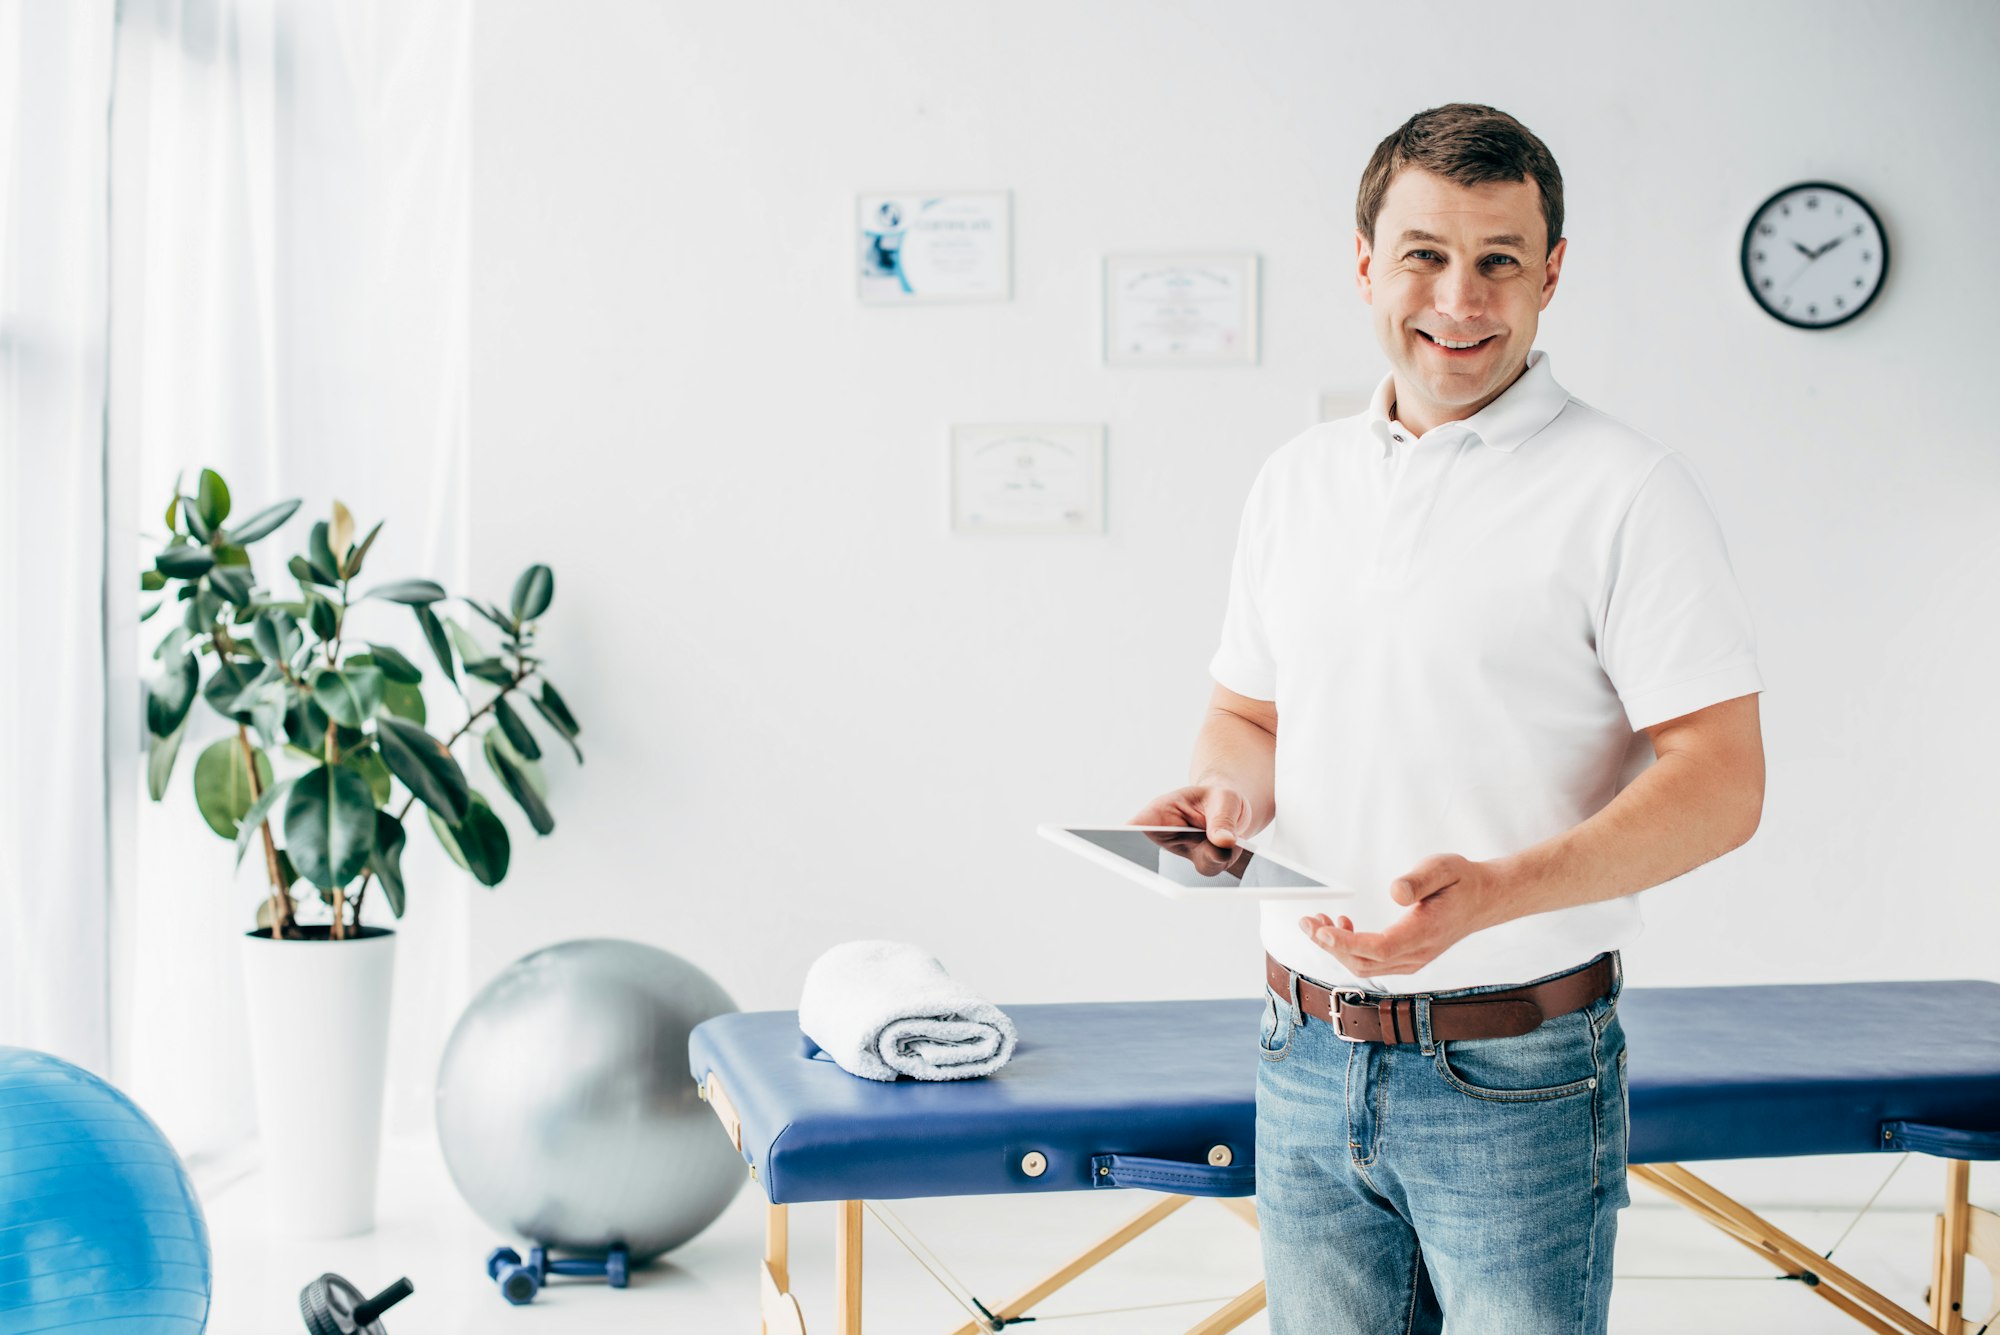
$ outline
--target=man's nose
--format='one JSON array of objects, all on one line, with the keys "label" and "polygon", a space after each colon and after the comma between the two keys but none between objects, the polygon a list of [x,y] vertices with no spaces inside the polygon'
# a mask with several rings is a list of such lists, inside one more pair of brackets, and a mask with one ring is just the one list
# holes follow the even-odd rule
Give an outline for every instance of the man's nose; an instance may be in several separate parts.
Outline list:
[{"label": "man's nose", "polygon": [[1483,281],[1464,266],[1452,266],[1451,270],[1438,278],[1433,289],[1433,305],[1438,314],[1460,325],[1471,324],[1482,314],[1486,300]]}]

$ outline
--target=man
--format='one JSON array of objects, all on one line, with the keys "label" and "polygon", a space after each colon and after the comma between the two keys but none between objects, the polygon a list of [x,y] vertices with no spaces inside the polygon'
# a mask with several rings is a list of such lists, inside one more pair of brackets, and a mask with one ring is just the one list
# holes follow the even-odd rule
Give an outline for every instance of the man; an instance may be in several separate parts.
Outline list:
[{"label": "man", "polygon": [[[1707,496],[1684,457],[1566,394],[1533,339],[1564,259],[1561,175],[1544,144],[1510,115],[1460,103],[1419,113],[1382,142],[1363,175],[1357,207],[1356,282],[1391,368],[1365,415],[1313,427],[1267,460],[1245,505],[1209,707],[1187,786],[1155,800],[1134,823],[1200,826],[1221,849],[1250,834],[1355,892],[1301,919],[1295,902],[1263,905],[1267,992],[1258,1093],[1257,1194],[1274,1335],[1403,1335],[1451,1326],[1457,1335],[1604,1331],[1618,1209],[1626,1204],[1627,1111],[1618,950],[1640,930],[1637,893],[1743,845],[1759,825],[1764,777],[1753,631]],[[1593,333],[1655,357],[1640,323]]]}]

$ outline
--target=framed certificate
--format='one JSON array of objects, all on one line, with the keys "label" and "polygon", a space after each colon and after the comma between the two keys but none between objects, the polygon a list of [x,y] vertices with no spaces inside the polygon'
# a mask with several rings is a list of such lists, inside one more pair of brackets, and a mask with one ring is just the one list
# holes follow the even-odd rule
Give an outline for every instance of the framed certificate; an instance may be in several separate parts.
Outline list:
[{"label": "framed certificate", "polygon": [[1209,255],[1110,256],[1105,260],[1104,323],[1104,359],[1110,365],[1255,364],[1258,360],[1258,294],[1259,260],[1255,254]]},{"label": "framed certificate", "polygon": [[1008,191],[933,193],[865,193],[857,197],[857,291],[864,304],[893,304],[948,301],[1006,301],[1011,297],[1011,199]]},{"label": "framed certificate", "polygon": [[1105,532],[1105,427],[1101,424],[954,424],[950,434],[951,528],[958,533],[1017,534],[1087,534]]}]

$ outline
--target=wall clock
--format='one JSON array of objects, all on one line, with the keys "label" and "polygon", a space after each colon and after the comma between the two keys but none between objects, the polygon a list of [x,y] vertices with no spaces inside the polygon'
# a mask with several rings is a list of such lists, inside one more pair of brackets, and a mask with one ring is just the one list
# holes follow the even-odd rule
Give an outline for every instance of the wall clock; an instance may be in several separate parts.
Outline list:
[{"label": "wall clock", "polygon": [[1873,301],[1883,285],[1889,260],[1886,236],[1873,210],[1851,190],[1825,182],[1808,182],[1787,187],[1768,198],[1754,213],[1744,233],[1741,257],[1742,275],[1757,303],[1774,318],[1798,328],[1826,329],[1852,320]]}]

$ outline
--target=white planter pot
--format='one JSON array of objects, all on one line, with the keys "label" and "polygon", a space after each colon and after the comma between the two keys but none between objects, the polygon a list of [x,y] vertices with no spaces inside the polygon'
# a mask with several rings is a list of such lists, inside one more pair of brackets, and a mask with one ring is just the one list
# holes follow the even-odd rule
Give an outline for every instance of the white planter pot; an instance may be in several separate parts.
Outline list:
[{"label": "white planter pot", "polygon": [[243,963],[256,1099],[272,1228],[291,1238],[333,1238],[368,1232],[374,1225],[395,936],[386,929],[369,928],[366,935],[343,940],[244,938]]}]

